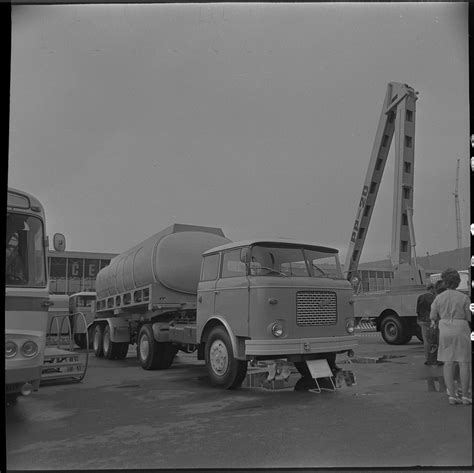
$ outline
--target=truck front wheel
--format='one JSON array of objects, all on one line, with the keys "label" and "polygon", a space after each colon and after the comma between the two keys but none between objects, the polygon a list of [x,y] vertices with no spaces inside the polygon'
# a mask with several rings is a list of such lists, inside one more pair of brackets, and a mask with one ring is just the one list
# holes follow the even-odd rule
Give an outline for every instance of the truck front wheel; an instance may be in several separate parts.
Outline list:
[{"label": "truck front wheel", "polygon": [[93,334],[93,349],[94,353],[97,358],[102,358],[104,357],[103,346],[103,328],[101,325],[97,325],[94,327]]},{"label": "truck front wheel", "polygon": [[230,338],[226,330],[222,326],[217,326],[212,329],[206,342],[205,355],[206,368],[212,385],[228,389],[239,388],[245,378],[247,371],[247,361],[239,360],[235,359]]},{"label": "truck front wheel", "polygon": [[407,343],[411,339],[412,335],[410,330],[402,320],[396,315],[387,315],[383,320],[381,324],[381,331],[382,337],[386,343],[393,345],[401,345]]},{"label": "truck front wheel", "polygon": [[170,367],[177,352],[177,348],[169,342],[157,342],[154,338],[152,326],[148,324],[141,327],[138,338],[137,351],[138,358],[143,369],[148,370],[159,370],[166,369]]}]

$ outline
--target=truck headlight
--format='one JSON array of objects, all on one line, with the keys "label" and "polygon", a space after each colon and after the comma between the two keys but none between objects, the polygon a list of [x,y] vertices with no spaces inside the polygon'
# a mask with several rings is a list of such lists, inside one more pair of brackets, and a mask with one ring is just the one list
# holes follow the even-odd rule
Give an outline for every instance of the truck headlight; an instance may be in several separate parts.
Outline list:
[{"label": "truck headlight", "polygon": [[346,331],[350,334],[354,333],[355,329],[355,320],[352,318],[348,319],[347,319],[345,323],[345,327]]},{"label": "truck headlight", "polygon": [[15,357],[18,351],[18,346],[12,341],[6,341],[5,344],[5,358],[9,359]]},{"label": "truck headlight", "polygon": [[28,340],[22,345],[21,350],[20,349],[22,355],[29,358],[36,356],[38,352],[38,346],[34,341]]},{"label": "truck headlight", "polygon": [[280,322],[274,322],[271,327],[271,331],[274,336],[277,337],[281,337],[283,334],[283,327]]}]

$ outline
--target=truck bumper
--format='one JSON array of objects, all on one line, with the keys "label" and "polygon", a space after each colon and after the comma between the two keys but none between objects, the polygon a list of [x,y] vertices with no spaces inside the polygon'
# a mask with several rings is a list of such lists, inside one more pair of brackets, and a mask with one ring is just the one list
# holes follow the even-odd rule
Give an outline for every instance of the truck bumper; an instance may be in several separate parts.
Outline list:
[{"label": "truck bumper", "polygon": [[42,368],[41,366],[33,367],[13,369],[5,369],[5,394],[17,394],[22,392],[22,388],[27,382],[33,386],[33,390],[37,390],[39,386]]},{"label": "truck bumper", "polygon": [[307,355],[321,353],[336,353],[354,349],[358,347],[358,342],[356,336],[343,336],[339,337],[310,338],[300,339],[288,339],[256,340],[245,340],[245,354],[249,356],[268,356]]}]

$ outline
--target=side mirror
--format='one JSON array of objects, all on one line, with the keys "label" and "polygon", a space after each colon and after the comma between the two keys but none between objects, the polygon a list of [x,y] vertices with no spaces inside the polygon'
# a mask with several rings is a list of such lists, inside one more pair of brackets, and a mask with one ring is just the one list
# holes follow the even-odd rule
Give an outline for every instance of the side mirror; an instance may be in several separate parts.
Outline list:
[{"label": "side mirror", "polygon": [[245,247],[241,249],[240,257],[240,261],[243,263],[247,263],[249,262],[250,250],[248,247]]},{"label": "side mirror", "polygon": [[56,233],[53,237],[53,246],[55,251],[61,252],[65,251],[66,244],[66,240],[64,235],[60,233]]}]

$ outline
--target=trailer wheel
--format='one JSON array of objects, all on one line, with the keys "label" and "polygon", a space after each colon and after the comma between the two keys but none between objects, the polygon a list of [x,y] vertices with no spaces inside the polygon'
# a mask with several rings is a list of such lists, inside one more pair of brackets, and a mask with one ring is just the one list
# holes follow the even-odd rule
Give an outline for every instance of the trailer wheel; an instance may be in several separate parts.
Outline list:
[{"label": "trailer wheel", "polygon": [[177,348],[170,342],[157,342],[154,338],[153,330],[150,324],[142,326],[139,333],[137,347],[137,352],[138,358],[143,369],[148,370],[159,370],[166,369],[170,367],[177,352]]},{"label": "trailer wheel", "polygon": [[103,345],[103,328],[101,325],[97,325],[94,327],[93,334],[93,349],[94,353],[97,358],[103,358],[104,356]]},{"label": "trailer wheel", "polygon": [[398,316],[394,314],[395,315],[389,315],[384,318],[381,324],[381,333],[383,338],[386,343],[393,345],[401,345],[407,343],[411,339],[412,335],[410,330],[402,320]]},{"label": "trailer wheel", "polygon": [[211,330],[205,346],[205,359],[207,371],[212,385],[221,387],[226,389],[239,388],[246,376],[247,370],[247,361],[238,360],[234,358],[231,341],[227,332],[222,326],[216,326]]},{"label": "trailer wheel", "polygon": [[128,342],[113,342],[110,337],[110,327],[111,326],[107,325],[104,330],[103,335],[103,348],[104,358],[109,359],[124,359],[128,352]]}]

